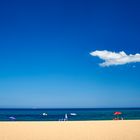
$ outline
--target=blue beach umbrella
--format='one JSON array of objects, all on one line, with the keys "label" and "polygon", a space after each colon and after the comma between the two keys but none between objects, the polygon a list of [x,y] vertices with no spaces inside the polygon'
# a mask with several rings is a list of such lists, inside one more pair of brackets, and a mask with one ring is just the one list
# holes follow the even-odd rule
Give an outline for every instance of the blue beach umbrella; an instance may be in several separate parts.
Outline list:
[{"label": "blue beach umbrella", "polygon": [[16,120],[16,118],[12,116],[8,118],[11,120]]}]

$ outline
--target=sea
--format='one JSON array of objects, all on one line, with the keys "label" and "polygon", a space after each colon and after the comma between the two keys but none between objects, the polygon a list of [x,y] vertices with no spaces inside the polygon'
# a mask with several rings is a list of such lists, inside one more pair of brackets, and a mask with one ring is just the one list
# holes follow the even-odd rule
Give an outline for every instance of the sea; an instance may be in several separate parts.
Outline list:
[{"label": "sea", "polygon": [[[62,121],[66,120],[71,121],[83,121],[92,120],[96,121],[101,120],[112,120],[116,117],[119,117],[121,120],[122,118],[125,120],[140,120],[140,108],[78,108],[58,109],[37,109],[33,108],[35,109],[0,109],[0,121]],[[123,114],[116,116],[114,115],[115,112],[120,112]]]}]

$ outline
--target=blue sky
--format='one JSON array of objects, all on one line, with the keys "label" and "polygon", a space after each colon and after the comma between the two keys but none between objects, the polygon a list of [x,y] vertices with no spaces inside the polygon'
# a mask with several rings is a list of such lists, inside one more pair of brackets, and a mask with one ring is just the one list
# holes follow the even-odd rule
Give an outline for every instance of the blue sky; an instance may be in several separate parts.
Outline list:
[{"label": "blue sky", "polygon": [[105,50],[118,53],[118,52],[123,51],[128,54],[133,54],[140,53],[140,1],[125,1],[97,0],[93,1],[81,0],[72,0],[68,1],[60,0],[53,1],[31,0],[9,1],[0,1],[0,74],[0,108],[7,107],[20,107],[27,108],[37,107],[41,108],[66,107],[140,107],[140,78],[139,74],[140,70],[140,63],[133,63],[104,67],[98,65],[104,61],[96,57],[91,56],[90,52],[98,50]]}]

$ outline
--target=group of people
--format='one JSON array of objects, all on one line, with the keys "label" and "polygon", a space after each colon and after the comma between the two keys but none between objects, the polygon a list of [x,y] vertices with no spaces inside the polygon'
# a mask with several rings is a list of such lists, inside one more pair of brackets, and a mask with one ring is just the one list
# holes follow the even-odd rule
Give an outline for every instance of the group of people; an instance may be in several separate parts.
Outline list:
[{"label": "group of people", "polygon": [[123,113],[121,112],[116,112],[114,113],[115,117],[113,120],[123,120],[123,117],[119,116]]},{"label": "group of people", "polygon": [[116,117],[112,120],[124,120],[123,117],[117,118],[119,117]]}]

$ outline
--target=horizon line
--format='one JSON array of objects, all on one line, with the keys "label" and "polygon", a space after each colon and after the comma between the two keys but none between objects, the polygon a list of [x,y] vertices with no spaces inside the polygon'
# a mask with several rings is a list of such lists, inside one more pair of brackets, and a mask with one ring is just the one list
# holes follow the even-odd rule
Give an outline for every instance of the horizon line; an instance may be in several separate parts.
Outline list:
[{"label": "horizon line", "polygon": [[4,108],[0,108],[1,109],[129,109],[129,108],[133,109],[137,109],[138,108],[139,110],[140,107],[81,107],[77,108],[79,107],[75,107],[69,108],[71,107],[63,108],[62,107],[58,108],[57,107],[55,108],[45,108],[41,107],[43,108],[37,108],[35,107],[29,108],[30,107],[26,108],[21,108],[23,107],[19,108],[20,107],[16,108],[12,107],[14,108],[9,107],[11,108],[5,107]]}]

